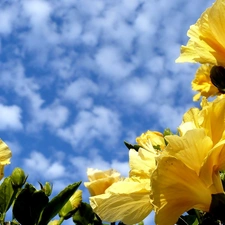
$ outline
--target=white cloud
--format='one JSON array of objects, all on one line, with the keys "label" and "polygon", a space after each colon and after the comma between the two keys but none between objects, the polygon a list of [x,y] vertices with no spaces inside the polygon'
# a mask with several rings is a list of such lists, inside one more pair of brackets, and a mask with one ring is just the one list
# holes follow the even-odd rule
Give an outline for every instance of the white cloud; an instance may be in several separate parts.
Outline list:
[{"label": "white cloud", "polygon": [[21,116],[22,111],[21,108],[15,105],[8,106],[0,104],[0,130],[19,130],[23,129],[23,125],[21,120],[22,118],[22,114]]},{"label": "white cloud", "polygon": [[119,86],[117,92],[117,98],[128,104],[140,106],[144,106],[142,105],[146,103],[151,99],[155,89],[156,83],[154,79],[155,78],[145,79],[138,78],[134,77],[136,78],[132,78],[125,81],[125,83]]},{"label": "white cloud", "polygon": [[109,46],[105,47],[102,47],[98,52],[96,56],[96,62],[99,67],[99,73],[106,76],[109,79],[113,78],[114,79],[121,79],[126,77],[129,76],[134,67],[132,64],[133,63],[127,62],[125,61],[122,56],[122,52],[114,46]]},{"label": "white cloud", "polygon": [[10,33],[12,30],[14,20],[15,18],[13,17],[17,14],[14,8],[9,9],[11,10],[4,9],[6,10],[0,10],[0,22],[1,20],[0,27],[0,34],[6,35]]},{"label": "white cloud", "polygon": [[47,20],[48,20],[52,10],[52,8],[49,2],[40,0],[34,0],[30,1],[23,1],[23,5],[24,11],[30,19],[33,26],[38,27],[42,27]]},{"label": "white cloud", "polygon": [[129,171],[129,166],[128,162],[125,162],[116,160],[104,159],[100,154],[100,152],[95,150],[96,149],[91,149],[91,151],[84,156],[78,156],[72,157],[70,158],[70,162],[73,166],[73,170],[78,172],[76,173],[82,181],[87,181],[87,176],[86,171],[87,173],[87,168],[92,168],[102,170],[114,169],[120,172],[121,176],[128,177]]},{"label": "white cloud", "polygon": [[30,128],[35,129],[36,125],[41,124],[46,124],[50,126],[50,128],[54,128],[53,129],[63,126],[66,121],[67,121],[69,114],[69,112],[67,108],[57,103],[53,103],[52,105],[48,105],[48,107],[43,108],[39,108],[35,110],[34,110],[33,114],[34,113],[33,117],[34,117],[31,125]]},{"label": "white cloud", "polygon": [[62,91],[62,97],[75,103],[76,103],[76,106],[80,106],[82,108],[89,108],[92,106],[93,102],[93,97],[99,92],[99,88],[96,83],[95,84],[92,80],[85,78],[80,78],[66,86],[65,90]]},{"label": "white cloud", "polygon": [[40,177],[43,177],[49,181],[52,181],[56,179],[63,178],[67,176],[65,166],[60,162],[52,162],[52,160],[46,158],[42,153],[36,151],[32,151],[29,157],[30,158],[25,158],[24,161],[24,169],[32,179],[40,179]]},{"label": "white cloud", "polygon": [[[1,81],[4,87],[4,88],[8,88],[11,92],[15,92],[19,96],[29,100],[29,107],[28,113],[31,119],[27,125],[28,129],[35,131],[40,129],[42,127],[39,125],[43,125],[47,124],[51,128],[56,128],[61,126],[68,120],[69,112],[67,108],[59,103],[56,98],[52,104],[48,104],[47,108],[42,106],[46,101],[41,97],[40,92],[40,82],[38,83],[36,78],[32,77],[33,78],[28,78],[24,71],[24,67],[18,62],[13,63],[5,64],[2,65],[2,74]],[[21,113],[17,110],[17,114]]]},{"label": "white cloud", "polygon": [[177,127],[179,126],[182,121],[182,117],[184,112],[184,108],[174,107],[170,105],[161,105],[157,110],[158,121],[161,126],[165,128],[169,128],[173,131],[177,131]]},{"label": "white cloud", "polygon": [[5,140],[3,141],[7,144],[11,151],[13,155],[13,158],[11,159],[14,159],[14,156],[17,155],[22,151],[21,146],[17,141],[13,141]]},{"label": "white cloud", "polygon": [[79,112],[73,124],[67,127],[59,129],[57,134],[66,141],[75,147],[84,148],[92,143],[92,142],[97,141],[105,142],[106,139],[108,144],[112,144],[116,142],[118,137],[120,134],[120,122],[119,117],[117,113],[111,110],[101,106],[96,106],[90,111],[84,110]]}]

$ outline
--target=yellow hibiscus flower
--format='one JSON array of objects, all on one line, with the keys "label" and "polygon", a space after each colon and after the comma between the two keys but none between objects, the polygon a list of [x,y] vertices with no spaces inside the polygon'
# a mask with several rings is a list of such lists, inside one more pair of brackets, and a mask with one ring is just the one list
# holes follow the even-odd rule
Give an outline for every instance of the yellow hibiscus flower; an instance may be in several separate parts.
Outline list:
[{"label": "yellow hibiscus flower", "polygon": [[198,101],[199,100],[201,96],[205,96],[207,98],[219,94],[219,92],[218,88],[213,85],[210,78],[210,71],[212,67],[212,65],[205,64],[201,66],[200,66],[197,71],[195,75],[195,79],[192,82],[192,88],[194,91],[198,91],[199,93],[194,96],[193,99],[194,101]]},{"label": "yellow hibiscus flower", "polygon": [[209,212],[212,198],[211,194],[223,193],[223,189],[219,174],[219,169],[225,169],[225,153],[222,145],[213,146],[213,141],[206,134],[204,129],[194,129],[186,132],[182,138],[175,135],[166,137],[168,144],[164,151],[158,158],[156,170],[153,172],[151,180],[151,188],[152,192],[151,196],[151,200],[156,212],[155,221],[157,225],[165,224],[170,225],[174,225],[183,213],[193,208],[207,212]]},{"label": "yellow hibiscus flower", "polygon": [[7,145],[1,140],[0,141],[0,181],[3,178],[4,174],[4,166],[8,164],[10,164],[10,159],[12,155],[11,151]]},{"label": "yellow hibiscus flower", "polygon": [[[159,132],[153,131],[148,131],[139,136],[136,140],[138,145],[140,146],[138,150],[132,149],[129,150],[129,164],[130,168],[129,177],[118,181],[113,183],[100,194],[95,195],[90,197],[90,204],[94,211],[103,221],[112,222],[121,221],[126,224],[131,225],[140,222],[144,219],[149,215],[153,208],[149,196],[151,193],[150,185],[150,181],[151,175],[156,167],[156,162],[155,158],[159,155],[166,145],[163,135]],[[103,188],[106,185],[102,184]]]},{"label": "yellow hibiscus flower", "polygon": [[155,154],[140,148],[138,152],[132,148],[129,152],[129,159],[130,171],[129,178],[125,178],[125,179],[112,184],[109,188],[106,189],[104,194],[97,195],[90,198],[90,204],[96,214],[103,220],[109,222],[121,221],[126,224],[131,225],[140,222],[144,219],[149,215],[153,208],[150,202],[149,196],[151,191],[150,188],[150,177],[153,170],[156,166],[155,159]]},{"label": "yellow hibiscus flower", "polygon": [[186,46],[181,46],[181,53],[180,57],[175,62],[198,62],[202,64],[209,63],[207,64],[217,65],[225,67],[225,58],[224,60],[225,52],[225,41],[224,37],[225,25],[225,0],[216,0],[215,3],[204,12],[194,25],[190,26],[187,34],[190,38]]}]

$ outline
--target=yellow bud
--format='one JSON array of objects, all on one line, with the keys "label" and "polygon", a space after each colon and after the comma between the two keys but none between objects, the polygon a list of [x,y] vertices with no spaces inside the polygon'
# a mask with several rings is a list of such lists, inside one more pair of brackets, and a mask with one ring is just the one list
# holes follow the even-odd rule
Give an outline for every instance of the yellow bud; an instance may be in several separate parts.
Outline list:
[{"label": "yellow bud", "polygon": [[48,225],[58,225],[59,223],[59,221],[57,220],[53,220],[49,222]]},{"label": "yellow bud", "polygon": [[65,218],[63,219],[67,219],[71,217],[76,209],[78,208],[82,200],[82,192],[81,190],[77,190],[70,198],[69,200],[63,207],[60,211],[59,214],[59,216]]}]

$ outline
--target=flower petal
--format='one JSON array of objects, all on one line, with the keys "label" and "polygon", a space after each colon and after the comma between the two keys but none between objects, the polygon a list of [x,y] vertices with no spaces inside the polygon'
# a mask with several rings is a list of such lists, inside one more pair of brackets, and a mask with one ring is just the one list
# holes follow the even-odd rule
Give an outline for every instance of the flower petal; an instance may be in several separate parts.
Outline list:
[{"label": "flower petal", "polygon": [[213,144],[211,140],[208,136],[206,136],[204,129],[200,128],[199,129],[195,129],[187,131],[184,136],[180,137],[175,135],[166,136],[166,141],[167,139],[168,144],[165,150],[164,149],[163,155],[167,155],[176,157],[176,158],[181,160],[185,165],[196,172],[196,174],[199,174],[200,169],[204,161],[204,160],[211,150],[213,146]]},{"label": "flower petal", "polygon": [[177,221],[180,216],[185,212],[193,208],[200,209],[198,210],[208,211],[210,206],[211,200],[211,194],[209,190],[204,186],[204,184],[194,171],[190,169],[181,161],[173,157],[167,157],[159,157],[158,167],[153,173],[151,181],[151,185],[152,191],[151,198],[156,212],[155,221],[157,225],[167,224],[168,225],[174,225]]},{"label": "flower petal", "polygon": [[137,177],[150,179],[150,171],[152,171],[154,170],[156,166],[156,162],[155,160],[156,154],[154,154],[142,148],[139,148],[138,153],[136,150],[132,149],[129,151],[129,157],[130,173],[130,177]]},{"label": "flower petal", "polygon": [[120,173],[119,173],[115,170],[112,169],[104,171],[99,170],[90,168],[88,168],[87,172],[90,182],[84,182],[84,186],[88,189],[91,196],[102,194],[104,193],[107,188],[115,182],[119,181],[120,179]]},{"label": "flower petal", "polygon": [[10,164],[10,159],[12,155],[11,151],[7,145],[1,140],[0,141],[0,165],[3,165]]},{"label": "flower petal", "polygon": [[145,182],[120,181],[120,182],[115,183],[107,189],[106,193],[98,196],[90,197],[90,204],[93,209],[101,219],[108,222],[112,222],[121,221],[126,224],[130,225],[135,224],[142,221],[143,219],[147,217],[152,210],[152,206],[150,203],[149,192],[150,194],[150,184]]}]

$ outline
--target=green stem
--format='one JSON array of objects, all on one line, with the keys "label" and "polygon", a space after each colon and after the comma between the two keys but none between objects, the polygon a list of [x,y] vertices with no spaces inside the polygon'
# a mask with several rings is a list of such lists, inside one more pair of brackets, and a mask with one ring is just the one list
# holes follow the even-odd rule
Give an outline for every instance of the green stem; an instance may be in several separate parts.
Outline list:
[{"label": "green stem", "polygon": [[202,221],[201,216],[199,210],[194,209],[196,214],[196,216],[198,220],[198,221],[201,225]]}]

